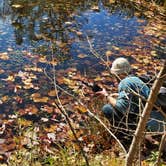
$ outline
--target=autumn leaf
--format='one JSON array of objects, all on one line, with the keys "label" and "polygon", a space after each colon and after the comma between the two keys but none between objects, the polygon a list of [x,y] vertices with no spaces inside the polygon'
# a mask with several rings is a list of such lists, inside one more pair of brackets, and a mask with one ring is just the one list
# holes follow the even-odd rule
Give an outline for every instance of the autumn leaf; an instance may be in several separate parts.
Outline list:
[{"label": "autumn leaf", "polygon": [[112,49],[116,50],[120,50],[120,48],[116,46],[112,46]]},{"label": "autumn leaf", "polygon": [[15,8],[22,8],[23,6],[19,4],[13,4],[12,7]]},{"label": "autumn leaf", "polygon": [[74,108],[79,111],[83,113],[87,112],[87,108],[85,106],[81,105],[76,105]]},{"label": "autumn leaf", "polygon": [[57,127],[56,125],[51,125],[48,127],[44,128],[45,131],[51,133],[56,131]]},{"label": "autumn leaf", "polygon": [[75,33],[79,36],[83,35],[83,33],[79,31],[78,31]]},{"label": "autumn leaf", "polygon": [[48,92],[48,96],[53,97],[55,97],[57,95],[55,90],[52,90]]},{"label": "autumn leaf", "polygon": [[48,102],[49,98],[45,96],[41,97],[42,96],[38,93],[35,93],[31,95],[32,100],[37,103],[39,102],[43,102],[44,103]]},{"label": "autumn leaf", "polygon": [[54,66],[58,64],[58,63],[55,59],[51,61],[49,61],[49,64],[54,65]]},{"label": "autumn leaf", "polygon": [[85,54],[79,54],[78,57],[80,58],[84,58],[88,56]]},{"label": "autumn leaf", "polygon": [[8,138],[8,140],[7,138],[3,144],[0,144],[0,154],[5,154],[3,153],[8,152],[14,150],[16,148],[16,144],[13,140],[12,138]]},{"label": "autumn leaf", "polygon": [[40,93],[35,93],[30,96],[33,98],[39,98],[41,96]]},{"label": "autumn leaf", "polygon": [[26,112],[30,115],[35,114],[39,111],[37,107],[34,105],[30,105],[32,106],[27,106],[29,107],[25,109],[25,113]]},{"label": "autumn leaf", "polygon": [[1,80],[8,81],[14,82],[15,81],[15,77],[12,75],[10,75],[6,78]]},{"label": "autumn leaf", "polygon": [[6,52],[2,53],[0,53],[0,59],[4,60],[8,60],[9,58],[8,53]]},{"label": "autumn leaf", "polygon": [[111,4],[116,2],[114,1],[116,0],[109,0],[109,4],[110,2]]},{"label": "autumn leaf", "polygon": [[6,102],[9,98],[10,97],[6,95],[6,96],[1,97],[1,101],[4,102]]},{"label": "autumn leaf", "polygon": [[5,71],[2,69],[0,69],[0,74],[4,73]]},{"label": "autumn leaf", "polygon": [[96,81],[102,81],[104,79],[100,76],[98,76],[93,80]]},{"label": "autumn leaf", "polygon": [[47,61],[46,56],[40,56],[38,61],[42,63],[47,63]]},{"label": "autumn leaf", "polygon": [[54,109],[53,107],[50,107],[46,105],[42,106],[41,110],[46,112],[51,113],[55,110]]},{"label": "autumn leaf", "polygon": [[33,101],[37,103],[40,102],[47,103],[49,99],[48,97],[41,97],[37,98],[33,98]]},{"label": "autumn leaf", "polygon": [[113,55],[113,52],[109,50],[107,51],[106,51],[105,55],[109,57],[109,56]]},{"label": "autumn leaf", "polygon": [[28,71],[33,71],[38,72],[42,72],[44,71],[40,68],[36,67],[27,67],[23,70]]}]

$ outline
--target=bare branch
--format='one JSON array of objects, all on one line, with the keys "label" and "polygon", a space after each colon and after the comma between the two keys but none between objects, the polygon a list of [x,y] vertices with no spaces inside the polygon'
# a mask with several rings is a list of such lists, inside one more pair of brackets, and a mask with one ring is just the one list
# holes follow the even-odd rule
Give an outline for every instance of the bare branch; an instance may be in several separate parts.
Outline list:
[{"label": "bare branch", "polygon": [[158,92],[160,88],[161,87],[164,80],[162,76],[165,74],[166,74],[166,60],[158,75],[156,80],[155,81],[153,85],[149,96],[148,101],[146,104],[139,122],[136,130],[135,135],[133,138],[132,143],[130,147],[129,151],[126,157],[126,166],[131,166],[134,161],[137,157],[139,146],[142,142],[144,134],[143,134],[145,130],[146,124],[150,116],[151,111],[156,100]]}]

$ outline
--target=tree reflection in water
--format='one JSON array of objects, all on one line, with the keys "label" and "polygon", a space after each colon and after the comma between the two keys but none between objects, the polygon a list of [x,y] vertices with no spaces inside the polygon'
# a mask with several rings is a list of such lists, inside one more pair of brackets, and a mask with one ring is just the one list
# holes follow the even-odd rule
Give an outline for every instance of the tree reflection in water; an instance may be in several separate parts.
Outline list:
[{"label": "tree reflection in water", "polygon": [[[29,42],[32,44],[38,43],[42,43],[42,50],[39,46],[38,51],[42,52],[45,44],[46,49],[48,47],[48,43],[50,42],[54,43],[54,51],[62,50],[58,53],[63,54],[68,53],[69,47],[68,49],[68,44],[71,44],[73,35],[76,35],[75,32],[78,31],[78,23],[80,26],[80,20],[74,18],[77,15],[81,15],[82,12],[93,9],[94,6],[98,8],[100,12],[100,7],[104,7],[108,10],[110,14],[114,13],[115,11],[119,11],[123,14],[125,13],[128,17],[132,17],[135,10],[131,4],[128,4],[122,1],[111,4],[109,0],[104,0],[101,4],[101,1],[95,1],[87,0],[89,1],[81,0],[69,0],[71,1],[61,0],[52,1],[50,0],[44,1],[38,0],[34,2],[30,0],[2,0],[0,8],[0,15],[1,17],[5,16],[10,15],[13,28],[14,28],[15,38],[16,45],[20,45],[26,40],[25,42]],[[86,24],[88,20],[83,20],[83,24]],[[69,27],[68,25],[71,23]]]}]

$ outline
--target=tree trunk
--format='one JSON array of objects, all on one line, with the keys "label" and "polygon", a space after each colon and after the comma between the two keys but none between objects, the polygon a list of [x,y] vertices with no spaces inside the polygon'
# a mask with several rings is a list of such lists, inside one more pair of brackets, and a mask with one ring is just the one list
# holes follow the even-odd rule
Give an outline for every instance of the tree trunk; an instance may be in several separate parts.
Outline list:
[{"label": "tree trunk", "polygon": [[164,65],[161,69],[152,87],[151,91],[144,109],[141,117],[139,121],[138,126],[136,130],[135,135],[133,138],[129,151],[126,157],[126,166],[131,166],[134,162],[135,159],[136,161],[136,157],[138,153],[139,149],[139,145],[141,145],[143,138],[146,125],[147,122],[150,116],[150,114],[156,100],[157,96],[159,90],[162,85],[163,82],[166,77],[166,62],[165,60]]}]

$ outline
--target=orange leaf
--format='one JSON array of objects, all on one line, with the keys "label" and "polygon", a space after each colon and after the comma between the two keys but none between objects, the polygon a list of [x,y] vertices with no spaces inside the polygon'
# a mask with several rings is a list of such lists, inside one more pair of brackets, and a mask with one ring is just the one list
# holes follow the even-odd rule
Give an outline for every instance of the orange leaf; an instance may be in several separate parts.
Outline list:
[{"label": "orange leaf", "polygon": [[81,112],[83,113],[87,112],[87,108],[82,105],[78,105],[74,107],[76,108],[74,109],[76,109]]},{"label": "orange leaf", "polygon": [[33,98],[33,101],[37,103],[39,102],[43,102],[44,103],[48,102],[49,98],[47,97],[42,97],[38,98]]}]

